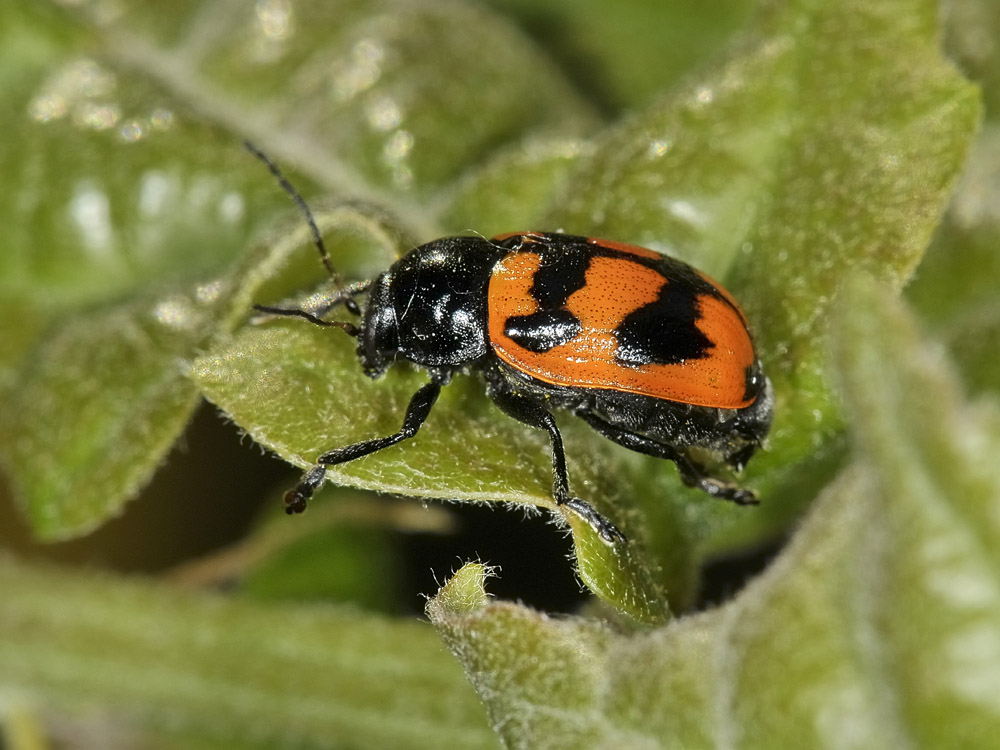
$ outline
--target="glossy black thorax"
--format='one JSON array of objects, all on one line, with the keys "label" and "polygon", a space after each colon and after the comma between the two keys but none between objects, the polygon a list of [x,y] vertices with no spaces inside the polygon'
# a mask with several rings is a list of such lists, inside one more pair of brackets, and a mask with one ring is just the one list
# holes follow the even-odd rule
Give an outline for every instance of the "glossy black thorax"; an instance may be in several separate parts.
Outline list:
[{"label": "glossy black thorax", "polygon": [[377,377],[396,359],[405,359],[432,370],[447,371],[457,369],[481,359],[489,353],[485,322],[487,314],[487,289],[492,268],[507,251],[485,240],[466,237],[450,237],[428,243],[409,252],[375,280],[362,322],[358,351],[364,369],[371,377]]}]

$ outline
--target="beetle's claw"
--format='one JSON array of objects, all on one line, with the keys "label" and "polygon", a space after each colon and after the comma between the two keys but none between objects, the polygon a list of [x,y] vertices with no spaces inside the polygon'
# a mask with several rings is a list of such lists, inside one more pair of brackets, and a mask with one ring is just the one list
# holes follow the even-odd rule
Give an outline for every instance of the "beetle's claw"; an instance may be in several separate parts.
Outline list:
[{"label": "beetle's claw", "polygon": [[290,515],[303,513],[307,507],[307,497],[297,487],[285,493],[284,498],[285,512]]},{"label": "beetle's claw", "polygon": [[570,498],[559,505],[572,511],[588,523],[605,543],[612,546],[626,543],[627,539],[623,533],[589,504],[576,498]]}]

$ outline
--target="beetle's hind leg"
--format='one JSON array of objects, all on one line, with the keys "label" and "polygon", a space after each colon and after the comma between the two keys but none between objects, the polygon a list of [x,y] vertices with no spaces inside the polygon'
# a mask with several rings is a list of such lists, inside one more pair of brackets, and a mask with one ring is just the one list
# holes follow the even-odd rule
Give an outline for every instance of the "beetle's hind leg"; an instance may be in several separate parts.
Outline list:
[{"label": "beetle's hind leg", "polygon": [[545,430],[549,433],[553,468],[553,495],[557,506],[573,511],[590,525],[607,544],[625,543],[626,538],[620,531],[589,504],[570,495],[563,441],[554,417],[545,407],[532,399],[510,393],[500,388],[490,391],[490,396],[500,409],[513,418],[532,427]]},{"label": "beetle's hind leg", "polygon": [[285,494],[284,500],[287,514],[300,513],[305,510],[309,500],[323,483],[328,466],[345,463],[379,451],[415,436],[427,418],[440,393],[441,383],[431,382],[418,390],[410,400],[401,429],[392,435],[361,442],[327,452],[318,457],[316,465],[305,474],[299,484]]},{"label": "beetle's hind leg", "polygon": [[592,413],[582,410],[576,414],[603,436],[633,451],[673,461],[677,466],[682,480],[686,485],[698,488],[714,497],[731,501],[739,505],[758,505],[759,501],[754,492],[729,482],[710,477],[704,467],[693,461],[689,457],[672,447],[615,425]]}]

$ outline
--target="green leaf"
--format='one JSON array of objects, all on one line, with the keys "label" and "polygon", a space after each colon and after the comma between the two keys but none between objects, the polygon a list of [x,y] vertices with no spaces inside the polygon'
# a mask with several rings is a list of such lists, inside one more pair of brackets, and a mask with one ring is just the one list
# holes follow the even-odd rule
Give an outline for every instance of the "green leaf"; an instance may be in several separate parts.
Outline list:
[{"label": "green leaf", "polygon": [[130,746],[192,748],[307,747],[491,748],[498,746],[459,668],[441,650],[432,631],[423,623],[401,622],[325,607],[270,607],[235,600],[188,594],[148,582],[128,582],[29,566],[2,559],[0,567],[0,693],[15,697],[23,713],[32,714],[51,737],[69,729],[82,746],[102,746],[109,737],[127,737]]},{"label": "green leaf", "polygon": [[550,0],[543,4],[528,0],[491,0],[491,4],[512,14],[583,91],[608,107],[639,107],[678,82],[682,76],[700,67],[715,54],[730,35],[738,32],[754,11],[756,3],[739,0],[719,0],[709,3],[692,0],[676,0],[666,3],[655,0],[617,0],[611,13],[604,0]]},{"label": "green leaf", "polygon": [[[244,320],[254,294],[262,288],[279,288],[291,278],[302,278],[306,258],[294,256],[307,230],[297,225],[296,231],[270,234],[221,279],[191,287],[187,284],[159,285],[154,296],[103,305],[66,322],[54,321],[12,383],[10,399],[0,409],[0,435],[4,463],[38,536],[51,541],[84,534],[122,511],[123,504],[136,495],[177,439],[198,403],[199,394],[190,379],[191,360],[216,336]],[[371,221],[353,209],[346,225],[369,229]],[[390,241],[377,234],[371,243]]]},{"label": "green leaf", "polygon": [[1000,242],[1000,215],[995,208],[1000,202],[1000,127],[994,118],[987,122],[970,158],[968,168],[959,184],[948,215],[907,293],[935,334],[946,341],[961,368],[966,381],[974,390],[991,390],[996,394],[1000,385],[1000,360],[995,355],[1000,342],[1000,305],[997,300],[996,290],[1000,281],[1000,255],[996,250]]},{"label": "green leaf", "polygon": [[36,533],[47,540],[83,534],[119,512],[124,501],[134,496],[175,442],[198,402],[198,394],[185,377],[183,359],[205,342],[214,325],[212,315],[217,305],[178,292],[153,302],[139,301],[57,324],[15,382],[11,399],[0,410],[0,441],[4,446],[4,462]]},{"label": "green leaf", "polygon": [[584,746],[635,747],[992,747],[1000,727],[1000,546],[1000,475],[994,458],[1000,450],[1000,412],[995,401],[968,404],[961,399],[954,377],[938,350],[921,343],[914,324],[886,287],[866,282],[848,285],[834,313],[835,358],[854,438],[855,461],[821,497],[798,532],[769,570],[726,606],[647,632],[623,636],[587,619],[555,620],[517,605],[487,601],[477,566],[467,566],[428,604],[428,614],[463,665],[508,747],[567,748]]},{"label": "green leaf", "polygon": [[6,146],[0,153],[0,170],[16,189],[5,192],[0,211],[5,230],[0,253],[1,338],[5,341],[0,356],[0,451],[5,468],[38,535],[49,540],[82,534],[119,513],[159,465],[191,416],[199,396],[186,377],[184,362],[206,343],[224,315],[227,287],[213,277],[274,215],[260,198],[273,202],[273,183],[247,178],[260,173],[223,133],[190,114],[183,103],[148,80],[85,52],[87,34],[58,12],[32,3],[7,3],[0,11],[0,46],[20,73],[5,78],[7,103],[1,116]]},{"label": "green leaf", "polygon": [[488,237],[540,227],[556,203],[560,194],[567,186],[577,162],[593,151],[591,142],[578,139],[551,140],[525,142],[516,147],[499,152],[487,163],[470,171],[456,184],[442,215],[442,223],[456,234],[477,233]]},{"label": "green leaf", "polygon": [[208,85],[224,88],[251,115],[279,131],[290,125],[310,148],[300,153],[305,161],[317,154],[334,154],[315,166],[349,184],[349,195],[368,184],[398,195],[414,194],[426,198],[499,146],[517,141],[523,134],[534,131],[584,133],[595,122],[589,108],[532,44],[502,19],[475,4],[452,2],[423,3],[357,1],[342,4],[312,3],[288,6],[280,31],[269,30],[267,19],[238,4],[211,15],[218,31],[227,31],[224,43],[212,46],[201,61]]},{"label": "green leaf", "polygon": [[[964,401],[940,349],[920,345],[914,323],[899,306],[890,304],[882,288],[861,284],[851,290],[841,309],[835,354],[842,362],[843,393],[853,422],[862,464],[871,474],[873,494],[884,498],[876,528],[868,531],[872,562],[879,566],[871,597],[878,597],[874,620],[887,640],[881,656],[887,672],[901,687],[895,708],[924,746],[988,746],[998,726],[996,677],[1000,672],[1000,559],[996,542],[1000,534],[1000,475],[991,459],[1000,449],[1000,414],[996,400]],[[870,336],[871,329],[885,333],[876,339]]]},{"label": "green leaf", "polygon": [[[274,157],[315,208],[338,269],[362,278],[378,273],[400,251],[446,232],[560,228],[648,244],[691,260],[726,282],[747,309],[778,394],[778,417],[768,450],[753,460],[746,479],[763,493],[762,508],[734,508],[681,488],[672,467],[614,447],[563,417],[573,488],[629,533],[627,548],[609,549],[572,516],[580,578],[619,612],[655,626],[693,602],[702,555],[755,543],[785,530],[846,459],[842,425],[850,428],[855,462],[828,488],[781,558],[731,605],[655,629],[624,632],[580,619],[555,619],[485,597],[482,568],[466,568],[429,610],[480,692],[503,739],[516,746],[990,746],[997,734],[997,413],[994,401],[964,402],[936,351],[923,348],[891,300],[921,257],[976,127],[977,94],[938,52],[938,7],[928,0],[768,2],[727,51],[717,49],[751,8],[705,23],[730,4],[625,2],[613,12],[590,3],[534,4],[519,16],[537,44],[482,6],[455,0],[221,3],[61,2],[0,3],[0,90],[4,91],[0,260],[0,461],[40,535],[48,539],[81,533],[113,517],[162,460],[203,388],[252,434],[301,466],[340,441],[398,428],[401,410],[423,376],[399,366],[378,383],[361,379],[348,339],[289,320],[242,327],[253,304],[305,294],[324,278],[298,217],[268,174],[238,147],[249,136]],[[0,689],[4,740],[39,743],[44,733],[155,746],[474,746],[491,744],[470,693],[426,629],[369,616],[213,599],[0,562]],[[415,443],[344,469],[337,481],[418,496],[509,502],[552,510],[547,441],[494,411],[474,379],[458,377]],[[995,126],[990,122],[915,298],[978,390],[996,394]],[[943,15],[950,52],[997,101],[993,5],[954,0]],[[826,326],[833,325],[844,409],[830,396]],[[255,569],[288,594],[295,560]],[[624,105],[634,114],[600,133],[593,112]],[[842,287],[858,268],[889,282],[888,288]],[[318,502],[309,520],[337,507]]]},{"label": "green leaf", "polygon": [[[304,469],[312,466],[319,452],[398,430],[410,397],[428,379],[424,373],[398,368],[390,378],[372,381],[361,372],[353,346],[340,331],[307,326],[295,321],[278,321],[240,330],[228,344],[197,360],[193,374],[203,392],[256,440]],[[494,407],[481,403],[479,382],[464,378],[446,389],[418,437],[381,454],[329,468],[328,477],[335,482],[384,492],[429,498],[456,498],[474,502],[501,501],[552,508],[550,465],[533,460],[547,451],[547,438],[499,416]],[[635,548],[612,549],[598,539],[590,527],[571,514],[566,517],[576,532],[582,575],[590,587],[642,621],[663,618],[666,606],[661,592]],[[576,485],[593,487],[601,509],[612,502],[625,503],[624,491],[609,480],[608,462],[598,451],[575,452],[570,467]]]},{"label": "green leaf", "polygon": [[596,747],[601,746],[600,707],[595,688],[606,665],[604,655],[611,635],[600,625],[579,620],[559,622],[521,606],[503,603],[489,604],[483,587],[484,569],[480,564],[467,564],[428,603],[427,612],[464,668],[485,703],[492,723],[507,747],[554,747]]},{"label": "green leaf", "polygon": [[[110,16],[93,4],[43,4],[17,0],[0,8],[4,148],[0,153],[0,170],[9,186],[0,205],[5,231],[0,252],[0,390],[0,457],[38,535],[49,540],[82,534],[119,513],[159,465],[191,416],[198,394],[184,372],[210,338],[244,319],[258,289],[290,288],[290,282],[256,277],[276,270],[247,268],[263,256],[258,250],[232,268],[236,249],[247,247],[288,203],[265,170],[239,147],[246,134],[340,193],[394,205],[425,233],[431,223],[410,196],[428,194],[472,163],[530,130],[581,133],[592,123],[588,108],[518,33],[481,9],[452,3],[435,6],[369,2],[281,5],[183,3],[165,17],[156,3],[124,2]],[[385,245],[364,226],[354,254]],[[466,74],[445,91],[437,83],[460,64]],[[385,255],[372,252],[354,268],[385,267]],[[311,256],[309,275],[298,272],[299,283],[315,284],[317,265]],[[490,35],[461,33],[467,28],[490,29]],[[235,273],[235,298],[224,283]],[[379,212],[368,207],[353,225]],[[305,190],[311,182],[297,175],[295,182]],[[394,248],[405,232],[393,229]],[[482,115],[469,125],[467,111]]]}]

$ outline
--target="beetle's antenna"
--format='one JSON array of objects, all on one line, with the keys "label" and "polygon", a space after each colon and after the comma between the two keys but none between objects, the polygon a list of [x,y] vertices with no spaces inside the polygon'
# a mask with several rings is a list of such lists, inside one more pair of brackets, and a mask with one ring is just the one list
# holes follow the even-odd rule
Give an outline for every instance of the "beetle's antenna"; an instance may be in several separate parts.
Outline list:
[{"label": "beetle's antenna", "polygon": [[349,335],[356,338],[360,335],[360,329],[352,323],[341,321],[328,321],[323,319],[304,310],[289,308],[282,308],[260,305],[253,305],[254,309],[258,312],[270,315],[292,317],[299,317],[319,326],[330,327],[337,327],[343,330]]},{"label": "beetle's antenna", "polygon": [[[322,261],[336,287],[344,288],[344,283],[339,273],[335,270],[318,228],[311,210],[296,188],[292,185],[274,161],[247,139],[243,144],[247,150],[266,166],[282,188],[292,199],[303,215],[311,232],[313,242],[319,253]],[[357,304],[352,298],[348,297],[344,303],[347,310],[353,314],[360,315],[360,309]]]}]

